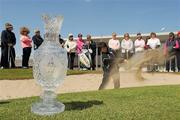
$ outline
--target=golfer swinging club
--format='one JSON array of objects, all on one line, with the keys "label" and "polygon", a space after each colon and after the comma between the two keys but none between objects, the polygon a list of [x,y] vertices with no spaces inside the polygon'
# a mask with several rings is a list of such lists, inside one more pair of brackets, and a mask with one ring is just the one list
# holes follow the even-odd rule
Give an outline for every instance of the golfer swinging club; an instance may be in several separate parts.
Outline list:
[{"label": "golfer swinging club", "polygon": [[120,77],[119,68],[118,64],[121,63],[125,62],[124,61],[124,59],[122,58],[117,58],[115,55],[114,51],[108,48],[108,47],[105,42],[104,42],[100,43],[100,45],[102,54],[103,70],[104,74],[103,72],[103,77],[102,82],[99,88],[99,90],[101,90],[105,88],[109,81],[110,77],[113,79],[114,84],[114,88],[119,88],[120,86]]}]

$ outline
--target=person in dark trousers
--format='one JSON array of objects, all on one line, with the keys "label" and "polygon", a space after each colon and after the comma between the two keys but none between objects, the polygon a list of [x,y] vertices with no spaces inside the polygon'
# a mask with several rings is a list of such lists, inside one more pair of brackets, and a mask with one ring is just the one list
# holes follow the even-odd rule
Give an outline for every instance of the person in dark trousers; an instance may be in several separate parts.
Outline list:
[{"label": "person in dark trousers", "polygon": [[178,31],[176,41],[175,52],[177,60],[177,64],[178,72],[180,72],[180,31]]},{"label": "person in dark trousers", "polygon": [[102,54],[103,70],[103,77],[102,82],[99,88],[99,90],[105,89],[106,85],[107,85],[110,78],[111,77],[112,77],[114,84],[114,88],[119,88],[120,86],[120,77],[119,68],[118,64],[124,62],[124,59],[122,58],[118,58],[116,57],[114,52],[110,49],[108,47],[106,44],[107,43],[102,42],[101,44],[100,42],[100,46]]},{"label": "person in dark trousers", "polygon": [[76,52],[76,46],[77,46],[76,42],[73,38],[73,34],[69,34],[68,39],[65,43],[64,47],[67,51],[68,61],[68,68],[72,70],[74,69],[74,60]]},{"label": "person in dark trousers", "polygon": [[30,33],[29,29],[26,27],[22,27],[20,30],[20,34],[21,34],[20,38],[21,42],[21,45],[23,49],[22,62],[22,68],[29,68],[29,60],[31,52],[32,46],[32,41],[28,34]]},{"label": "person in dark trousers", "polygon": [[176,45],[175,36],[173,32],[170,32],[169,35],[168,41],[167,39],[164,45],[164,55],[167,57],[166,62],[166,71],[168,72],[172,72],[170,71],[175,72],[175,57],[171,58],[174,54],[175,56],[175,52],[174,47]]},{"label": "person in dark trousers", "polygon": [[84,47],[90,51],[91,55],[91,68],[88,68],[94,70],[95,70],[96,64],[95,65],[96,55],[96,43],[91,39],[91,35],[87,35],[87,39],[85,43]]},{"label": "person in dark trousers", "polygon": [[[12,32],[13,28],[12,24],[8,23],[6,23],[5,26],[6,30],[3,30],[1,34],[1,50],[2,54],[1,59],[1,68],[15,68],[15,51],[14,47],[16,43],[16,38],[14,33]],[[11,62],[11,67],[10,65]]]},{"label": "person in dark trousers", "polygon": [[64,48],[65,41],[62,39],[60,33],[59,36],[59,42],[62,48]]},{"label": "person in dark trousers", "polygon": [[38,30],[35,30],[35,34],[32,38],[34,45],[34,50],[38,49],[39,47],[43,42],[44,41],[40,34],[40,30],[36,29]]}]

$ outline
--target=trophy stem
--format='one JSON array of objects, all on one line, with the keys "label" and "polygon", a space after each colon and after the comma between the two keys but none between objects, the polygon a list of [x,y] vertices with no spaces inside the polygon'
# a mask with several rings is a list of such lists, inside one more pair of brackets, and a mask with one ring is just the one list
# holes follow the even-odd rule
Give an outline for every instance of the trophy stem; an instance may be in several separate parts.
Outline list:
[{"label": "trophy stem", "polygon": [[43,94],[42,94],[41,98],[44,104],[53,104],[55,100],[56,96],[55,92],[54,91],[44,90]]},{"label": "trophy stem", "polygon": [[35,113],[35,114],[42,115],[51,115],[57,113],[63,112],[65,108],[65,105],[60,102],[56,101],[56,95],[54,91],[46,90],[45,89],[41,97],[41,102],[36,103],[32,105],[31,111]]}]

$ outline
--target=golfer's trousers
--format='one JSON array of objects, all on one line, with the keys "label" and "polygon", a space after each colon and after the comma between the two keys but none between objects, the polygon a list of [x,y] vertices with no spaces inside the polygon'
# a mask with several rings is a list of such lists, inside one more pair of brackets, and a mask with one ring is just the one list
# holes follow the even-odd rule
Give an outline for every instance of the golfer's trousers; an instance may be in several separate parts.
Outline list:
[{"label": "golfer's trousers", "polygon": [[109,71],[104,71],[103,76],[102,82],[99,88],[99,90],[104,89],[107,85],[111,76],[112,80],[113,79],[114,84],[114,88],[119,88],[120,86],[120,78],[119,67],[115,66]]}]

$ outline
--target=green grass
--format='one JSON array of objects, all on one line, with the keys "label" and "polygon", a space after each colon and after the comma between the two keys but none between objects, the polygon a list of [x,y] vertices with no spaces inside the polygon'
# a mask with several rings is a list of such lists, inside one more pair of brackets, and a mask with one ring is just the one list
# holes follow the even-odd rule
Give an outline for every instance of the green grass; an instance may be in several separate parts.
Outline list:
[{"label": "green grass", "polygon": [[152,87],[130,88],[119,89],[113,90],[109,90],[89,92],[74,93],[64,94],[58,96],[58,100],[62,101],[66,106],[65,112],[51,116],[39,116],[31,113],[30,108],[32,103],[33,103],[40,99],[38,97],[19,99],[12,100],[6,101],[0,103],[0,120],[180,120],[180,85],[175,86],[166,86]]},{"label": "green grass", "polygon": [[[32,69],[4,69],[0,70],[0,80],[5,80],[9,79],[7,80],[22,79],[31,79],[33,78]],[[68,70],[67,73],[67,75],[72,75],[87,74],[94,74],[103,73],[100,71],[88,71],[72,70]]]}]

